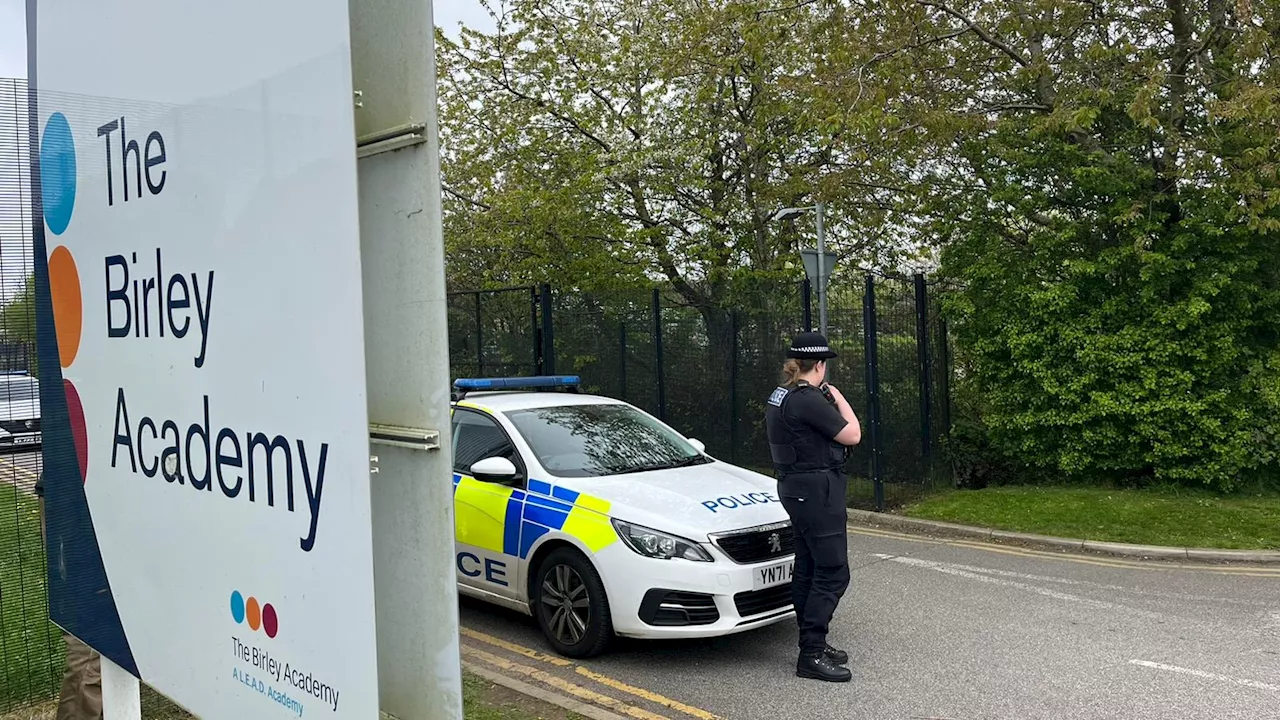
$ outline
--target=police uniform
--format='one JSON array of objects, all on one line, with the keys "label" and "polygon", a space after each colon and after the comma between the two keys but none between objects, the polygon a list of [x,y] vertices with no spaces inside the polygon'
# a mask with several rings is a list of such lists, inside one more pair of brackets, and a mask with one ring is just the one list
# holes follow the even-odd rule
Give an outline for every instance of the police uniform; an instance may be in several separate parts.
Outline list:
[{"label": "police uniform", "polygon": [[[847,654],[826,644],[829,622],[850,581],[847,547],[846,477],[842,471],[847,448],[833,439],[849,424],[821,389],[801,381],[793,385],[777,387],[768,399],[765,419],[772,458],[778,475],[779,497],[792,522],[795,541],[795,567],[791,589],[799,628],[800,655],[797,676],[841,682],[850,679],[849,670],[838,666],[848,661]],[[818,333],[802,333],[787,353],[789,359],[826,360],[837,356]]]}]

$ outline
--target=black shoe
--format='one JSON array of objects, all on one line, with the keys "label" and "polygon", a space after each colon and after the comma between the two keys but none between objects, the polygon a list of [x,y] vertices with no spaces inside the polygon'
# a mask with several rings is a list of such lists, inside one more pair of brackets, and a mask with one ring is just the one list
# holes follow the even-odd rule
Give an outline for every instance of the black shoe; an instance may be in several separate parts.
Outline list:
[{"label": "black shoe", "polygon": [[852,676],[851,671],[844,667],[837,665],[824,654],[814,655],[802,655],[798,658],[796,673],[797,677],[833,682],[848,682]]},{"label": "black shoe", "polygon": [[825,647],[824,653],[825,657],[835,663],[841,665],[847,664],[849,660],[848,653],[842,650],[837,649],[829,645]]}]

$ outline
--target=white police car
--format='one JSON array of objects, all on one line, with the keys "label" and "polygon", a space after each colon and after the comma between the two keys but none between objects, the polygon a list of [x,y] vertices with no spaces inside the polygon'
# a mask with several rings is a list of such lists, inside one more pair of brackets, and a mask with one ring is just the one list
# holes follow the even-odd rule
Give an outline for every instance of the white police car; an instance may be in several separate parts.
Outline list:
[{"label": "white police car", "polygon": [[789,587],[794,563],[792,531],[772,478],[715,460],[705,454],[704,447],[628,403],[578,392],[577,377],[547,377],[456,380],[452,422],[457,576],[460,593],[533,615],[553,649],[570,657],[600,654],[615,635],[640,638],[708,637],[747,631],[794,617]]}]

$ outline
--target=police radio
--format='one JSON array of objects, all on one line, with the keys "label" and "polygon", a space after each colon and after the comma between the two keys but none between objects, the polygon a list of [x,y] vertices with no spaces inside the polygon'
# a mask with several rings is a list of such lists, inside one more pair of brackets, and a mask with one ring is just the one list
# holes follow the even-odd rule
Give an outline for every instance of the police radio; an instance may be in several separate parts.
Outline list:
[{"label": "police radio", "polygon": [[826,400],[834,407],[838,407],[833,395],[830,390],[828,384],[824,382],[819,388],[820,391]]},{"label": "police radio", "polygon": [[[838,406],[829,388],[828,383],[825,382],[818,388],[824,397],[830,404],[834,408],[838,410]],[[841,463],[847,461],[851,453],[851,449],[847,446],[843,446],[841,453]]]}]

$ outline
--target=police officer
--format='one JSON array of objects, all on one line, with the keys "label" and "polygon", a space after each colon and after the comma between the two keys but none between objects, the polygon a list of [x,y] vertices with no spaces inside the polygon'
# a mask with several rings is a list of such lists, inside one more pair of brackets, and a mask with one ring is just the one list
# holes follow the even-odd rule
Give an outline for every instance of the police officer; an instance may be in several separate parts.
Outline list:
[{"label": "police officer", "polygon": [[838,389],[826,383],[827,361],[838,356],[820,333],[808,332],[797,335],[788,351],[783,370],[783,382],[768,398],[765,418],[772,459],[778,474],[779,496],[792,522],[795,540],[795,566],[791,591],[799,629],[799,654],[796,673],[799,677],[835,682],[846,682],[853,676],[846,666],[848,654],[827,644],[828,625],[850,581],[847,552],[846,478],[841,469],[848,448],[861,441],[860,423]]}]

